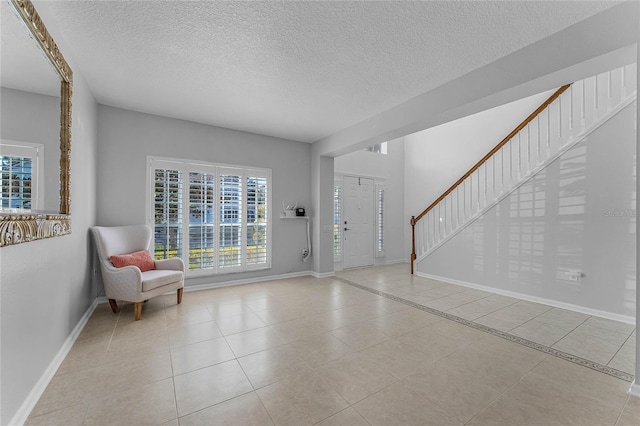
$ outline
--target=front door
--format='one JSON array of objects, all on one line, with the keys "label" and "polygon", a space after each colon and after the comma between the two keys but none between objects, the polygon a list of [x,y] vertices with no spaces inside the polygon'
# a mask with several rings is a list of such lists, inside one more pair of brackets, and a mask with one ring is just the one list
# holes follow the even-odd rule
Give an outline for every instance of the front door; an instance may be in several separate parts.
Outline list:
[{"label": "front door", "polygon": [[344,251],[343,268],[351,268],[369,266],[374,265],[374,181],[371,179],[345,176],[343,181],[344,213],[342,226],[344,241],[343,247]]}]

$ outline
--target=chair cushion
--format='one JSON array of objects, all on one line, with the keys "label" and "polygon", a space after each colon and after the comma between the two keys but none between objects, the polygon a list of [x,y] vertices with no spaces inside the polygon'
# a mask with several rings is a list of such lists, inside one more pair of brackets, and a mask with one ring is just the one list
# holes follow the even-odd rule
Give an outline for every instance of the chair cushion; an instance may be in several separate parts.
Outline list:
[{"label": "chair cushion", "polygon": [[180,281],[183,277],[183,271],[165,270],[150,270],[142,273],[142,291],[144,292],[148,291],[170,284]]},{"label": "chair cushion", "polygon": [[139,268],[143,272],[155,269],[155,263],[148,250],[143,250],[132,253],[120,255],[113,255],[109,257],[112,263],[116,268],[120,268],[128,266],[135,266]]}]

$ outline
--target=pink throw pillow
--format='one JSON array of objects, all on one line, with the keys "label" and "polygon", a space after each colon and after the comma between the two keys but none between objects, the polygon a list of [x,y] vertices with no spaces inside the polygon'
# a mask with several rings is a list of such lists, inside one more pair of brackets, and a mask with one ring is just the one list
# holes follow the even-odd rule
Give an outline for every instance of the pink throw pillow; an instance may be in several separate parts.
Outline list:
[{"label": "pink throw pillow", "polygon": [[112,264],[117,268],[121,268],[127,266],[135,266],[139,268],[143,272],[155,269],[155,263],[148,250],[140,251],[123,255],[114,255],[110,257]]}]

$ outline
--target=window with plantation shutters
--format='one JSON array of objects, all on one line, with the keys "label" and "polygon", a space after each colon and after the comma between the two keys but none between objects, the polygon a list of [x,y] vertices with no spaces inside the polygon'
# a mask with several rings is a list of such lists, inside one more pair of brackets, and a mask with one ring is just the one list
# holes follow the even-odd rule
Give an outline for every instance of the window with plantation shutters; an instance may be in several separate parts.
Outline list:
[{"label": "window with plantation shutters", "polygon": [[182,205],[183,196],[182,177],[182,171],[175,168],[165,168],[161,169],[154,169],[153,174],[154,180],[153,184],[154,246],[154,255],[157,260],[173,257],[182,257],[183,226]]},{"label": "window with plantation shutters", "polygon": [[215,174],[203,172],[189,172],[189,270],[213,269],[215,264],[215,223]]},{"label": "window with plantation shutters", "polygon": [[24,209],[28,210],[43,209],[44,200],[43,191],[39,190],[43,173],[43,145],[8,141],[3,140],[0,144],[0,176],[1,180],[0,203],[0,209]]},{"label": "window with plantation shutters", "polygon": [[149,221],[154,228],[154,255],[157,260],[177,256],[184,260],[190,275],[224,273],[271,268],[271,233],[270,194],[271,170],[211,164],[205,164],[187,161],[149,157],[150,194],[151,204]]},{"label": "window with plantation shutters", "polygon": [[220,222],[219,229],[219,260],[218,265],[220,269],[225,269],[229,271],[236,269],[242,266],[243,251],[242,243],[243,213],[243,195],[242,175],[240,171],[223,169],[219,174],[219,218]]},{"label": "window with plantation shutters", "polygon": [[269,220],[268,209],[269,205],[267,201],[268,191],[268,183],[267,176],[254,173],[246,177],[247,195],[247,229],[245,246],[248,265],[257,265],[264,264],[267,260],[267,244],[268,218]]}]

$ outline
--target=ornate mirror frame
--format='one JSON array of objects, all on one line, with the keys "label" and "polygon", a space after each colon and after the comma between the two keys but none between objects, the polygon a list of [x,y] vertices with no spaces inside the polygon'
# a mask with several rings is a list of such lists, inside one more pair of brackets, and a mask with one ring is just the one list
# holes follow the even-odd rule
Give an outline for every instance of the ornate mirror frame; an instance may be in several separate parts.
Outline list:
[{"label": "ornate mirror frame", "polygon": [[71,133],[72,117],[71,113],[72,83],[72,72],[46,28],[30,0],[8,0],[42,49],[59,75],[61,83],[60,139],[60,209],[58,214],[53,214],[33,212],[0,212],[0,247],[69,234],[71,233],[70,198],[70,167]]}]

